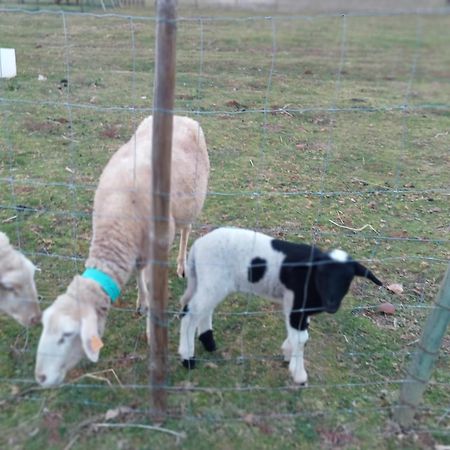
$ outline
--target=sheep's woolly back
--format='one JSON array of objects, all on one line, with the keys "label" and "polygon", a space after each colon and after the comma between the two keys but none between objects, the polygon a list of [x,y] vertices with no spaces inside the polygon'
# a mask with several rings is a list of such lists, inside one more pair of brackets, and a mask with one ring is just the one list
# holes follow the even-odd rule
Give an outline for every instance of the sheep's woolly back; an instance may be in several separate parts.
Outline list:
[{"label": "sheep's woolly back", "polygon": [[[141,261],[148,261],[149,257],[148,251],[150,246],[151,162],[152,117],[147,117],[139,126],[132,138],[113,155],[103,171],[94,199],[93,228],[93,236],[86,267],[95,267],[113,276],[122,287],[128,279],[134,267]],[[171,210],[170,225],[171,229],[170,244],[173,240],[176,227],[192,223],[199,214],[205,200],[209,170],[209,162],[205,139],[200,125],[190,118],[175,116],[173,123],[173,132],[171,178]]]}]

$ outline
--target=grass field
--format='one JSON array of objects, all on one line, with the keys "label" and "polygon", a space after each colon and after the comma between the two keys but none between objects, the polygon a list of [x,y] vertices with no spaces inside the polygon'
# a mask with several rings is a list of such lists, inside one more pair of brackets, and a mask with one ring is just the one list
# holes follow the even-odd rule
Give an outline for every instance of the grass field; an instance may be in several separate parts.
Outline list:
[{"label": "grass field", "polygon": [[[245,226],[295,241],[316,242],[324,248],[342,247],[368,264],[385,283],[401,283],[405,291],[395,296],[362,280],[355,281],[338,314],[314,317],[305,356],[310,386],[296,389],[280,354],[285,331],[282,316],[275,306],[258,298],[233,295],[218,308],[215,324],[218,353],[211,355],[198,348],[199,368],[188,373],[180,364],[176,353],[179,323],[175,315],[186,282],[176,278],[173,251],[170,274],[170,336],[169,415],[163,426],[179,435],[132,426],[150,424],[145,319],[134,313],[136,290],[132,281],[109,316],[100,363],[83,363],[69,374],[66,385],[54,390],[40,390],[33,380],[34,358],[40,328],[25,330],[6,317],[0,316],[0,447],[11,449],[101,449],[172,448],[201,449],[275,448],[418,449],[450,444],[449,339],[447,335],[414,429],[403,433],[391,420],[400,385],[450,258],[449,235],[450,53],[448,49],[449,15],[414,15],[343,17],[251,17],[207,9],[208,18],[198,20],[199,10],[183,10],[178,26],[176,110],[199,120],[206,134],[212,169],[206,206],[194,228],[193,239],[211,227],[223,225]],[[0,227],[41,269],[36,278],[43,309],[65,290],[74,274],[81,273],[90,242],[93,193],[103,166],[151,109],[154,60],[154,21],[143,17],[143,10],[119,10],[123,16],[66,15],[51,13],[0,12],[1,46],[17,49],[18,77],[0,82]],[[385,300],[396,304],[395,315],[378,314],[375,307]]]}]

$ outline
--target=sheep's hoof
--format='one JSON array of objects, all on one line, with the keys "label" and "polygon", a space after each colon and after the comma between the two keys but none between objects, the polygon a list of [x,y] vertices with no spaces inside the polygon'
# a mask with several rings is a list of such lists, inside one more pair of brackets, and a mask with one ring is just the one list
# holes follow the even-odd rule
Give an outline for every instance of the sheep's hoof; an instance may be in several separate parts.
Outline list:
[{"label": "sheep's hoof", "polygon": [[209,352],[213,352],[217,349],[215,341],[213,335],[213,331],[211,330],[207,330],[199,336],[199,339],[202,343],[205,350]]},{"label": "sheep's hoof", "polygon": [[184,266],[178,265],[177,270],[177,276],[180,278],[184,278],[186,277],[185,272]]},{"label": "sheep's hoof", "polygon": [[301,387],[307,387],[308,385],[308,384],[307,380],[303,381],[296,381],[294,378],[294,382],[296,386]]},{"label": "sheep's hoof", "polygon": [[136,307],[136,313],[142,316],[146,316],[148,312],[148,308],[146,306],[140,305]]},{"label": "sheep's hoof", "polygon": [[193,358],[185,359],[182,362],[182,363],[185,368],[190,370],[195,368],[195,357],[191,357]]}]

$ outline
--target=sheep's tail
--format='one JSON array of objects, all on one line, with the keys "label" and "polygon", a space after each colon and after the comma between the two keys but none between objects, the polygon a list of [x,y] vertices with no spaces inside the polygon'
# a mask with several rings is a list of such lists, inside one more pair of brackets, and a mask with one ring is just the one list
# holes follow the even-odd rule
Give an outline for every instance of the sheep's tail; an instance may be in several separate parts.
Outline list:
[{"label": "sheep's tail", "polygon": [[181,305],[183,309],[187,304],[188,304],[195,292],[197,287],[197,277],[195,263],[195,241],[189,252],[187,263],[186,271],[187,283],[187,287],[183,295],[180,300]]}]

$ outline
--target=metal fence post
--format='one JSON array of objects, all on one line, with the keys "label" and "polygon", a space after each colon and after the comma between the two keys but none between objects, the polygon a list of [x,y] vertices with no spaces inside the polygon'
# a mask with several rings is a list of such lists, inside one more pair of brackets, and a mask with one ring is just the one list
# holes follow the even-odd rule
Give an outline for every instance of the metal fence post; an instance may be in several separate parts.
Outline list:
[{"label": "metal fence post", "polygon": [[435,362],[438,356],[440,346],[450,320],[450,266],[449,266],[437,296],[433,310],[428,317],[419,343],[414,357],[407,372],[407,380],[401,387],[399,402],[394,412],[394,419],[403,427],[408,427],[412,425],[417,408],[422,400],[423,393],[431,376],[432,370]]}]

